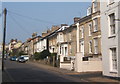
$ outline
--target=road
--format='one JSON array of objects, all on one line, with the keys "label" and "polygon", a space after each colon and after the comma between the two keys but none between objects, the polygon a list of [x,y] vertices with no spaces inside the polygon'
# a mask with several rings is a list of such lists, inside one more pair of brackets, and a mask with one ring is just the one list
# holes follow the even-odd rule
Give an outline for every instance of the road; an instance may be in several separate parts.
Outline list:
[{"label": "road", "polygon": [[118,81],[104,77],[103,78],[102,74],[97,72],[98,73],[92,72],[94,73],[79,73],[71,71],[58,68],[50,67],[52,66],[45,65],[38,63],[34,62],[20,63],[14,61],[6,60],[5,61],[5,72],[3,72],[3,82],[58,82],[56,83],[61,82],[70,82],[68,83],[77,82],[105,82],[105,84],[106,84],[107,81],[107,84],[118,84],[119,81]]},{"label": "road", "polygon": [[[63,74],[57,73],[53,71],[48,70],[39,66],[40,67],[31,64],[29,63],[19,63],[14,61],[6,60],[5,61],[5,68],[7,72],[8,73],[10,78],[11,78],[13,82],[79,82],[83,80],[76,80],[70,77]],[[3,74],[3,79],[5,78]]]}]

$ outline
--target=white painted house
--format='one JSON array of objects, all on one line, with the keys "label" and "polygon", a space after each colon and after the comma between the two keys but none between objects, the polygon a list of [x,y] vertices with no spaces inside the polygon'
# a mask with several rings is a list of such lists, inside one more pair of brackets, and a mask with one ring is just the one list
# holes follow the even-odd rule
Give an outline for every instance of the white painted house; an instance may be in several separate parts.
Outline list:
[{"label": "white painted house", "polygon": [[102,53],[103,69],[103,75],[106,76],[116,77],[120,77],[120,38],[119,40],[120,36],[120,20],[117,19],[120,19],[120,4],[120,0],[116,0],[119,1],[119,2],[115,2],[115,0],[108,0],[105,2],[106,1],[102,2],[101,3],[100,7],[101,15],[101,24],[102,40]]},{"label": "white painted house", "polygon": [[41,39],[37,42],[37,52],[42,52],[42,51],[47,49],[47,39],[45,38]]},{"label": "white painted house", "polygon": [[64,35],[62,31],[66,29],[64,28],[68,28],[70,26],[62,26],[58,31],[57,38],[58,50],[59,48],[58,52],[59,50],[58,55],[60,55],[60,62],[63,62],[64,61],[64,57],[67,57],[68,53],[68,49],[67,51],[68,47],[67,44],[64,43],[65,41]]}]

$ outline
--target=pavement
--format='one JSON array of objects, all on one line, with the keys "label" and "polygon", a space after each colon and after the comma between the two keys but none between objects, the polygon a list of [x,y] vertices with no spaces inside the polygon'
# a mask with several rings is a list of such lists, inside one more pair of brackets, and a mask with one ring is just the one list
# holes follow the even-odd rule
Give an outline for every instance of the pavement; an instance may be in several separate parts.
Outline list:
[{"label": "pavement", "polygon": [[79,79],[84,81],[87,82],[116,82],[120,84],[120,80],[117,80],[113,78],[105,77],[102,75],[102,72],[77,72],[64,69],[50,66],[48,65],[42,64],[38,62],[32,61],[29,62],[29,63],[39,67],[40,66],[41,67],[49,70],[57,73],[66,75],[79,80]]}]

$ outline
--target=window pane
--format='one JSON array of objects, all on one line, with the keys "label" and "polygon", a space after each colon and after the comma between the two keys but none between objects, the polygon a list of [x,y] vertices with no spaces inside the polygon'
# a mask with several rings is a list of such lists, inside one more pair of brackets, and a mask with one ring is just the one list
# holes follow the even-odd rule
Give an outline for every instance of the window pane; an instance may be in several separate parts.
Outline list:
[{"label": "window pane", "polygon": [[111,35],[114,34],[115,34],[115,14],[114,13],[109,15],[110,21],[110,25]]},{"label": "window pane", "polygon": [[112,61],[112,68],[113,70],[117,70],[117,59],[116,52],[116,48],[111,48],[110,51],[111,49]]}]

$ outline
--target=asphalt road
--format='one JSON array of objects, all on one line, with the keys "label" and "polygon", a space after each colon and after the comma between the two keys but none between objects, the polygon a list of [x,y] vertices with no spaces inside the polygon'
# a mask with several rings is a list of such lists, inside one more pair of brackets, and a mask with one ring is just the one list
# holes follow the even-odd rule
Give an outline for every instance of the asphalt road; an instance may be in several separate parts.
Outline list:
[{"label": "asphalt road", "polygon": [[[19,63],[14,61],[6,60],[5,61],[5,68],[9,76],[12,80],[14,82],[79,82],[75,80],[70,78],[70,77],[67,76],[62,74],[62,75],[53,71],[48,70],[39,66],[38,68],[37,66],[27,63]],[[5,79],[5,76],[3,74],[3,79]],[[5,80],[3,81],[6,82]]]}]

